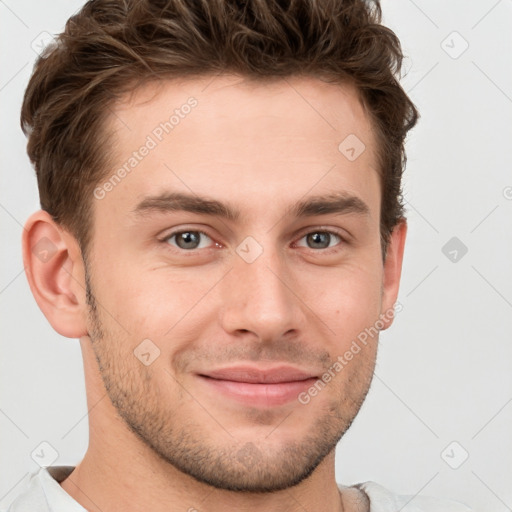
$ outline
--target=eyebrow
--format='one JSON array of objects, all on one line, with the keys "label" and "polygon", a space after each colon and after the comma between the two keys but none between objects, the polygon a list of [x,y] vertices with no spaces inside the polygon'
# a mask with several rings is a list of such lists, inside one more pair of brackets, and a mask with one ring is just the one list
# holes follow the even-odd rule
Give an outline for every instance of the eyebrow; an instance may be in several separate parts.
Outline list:
[{"label": "eyebrow", "polygon": [[[233,206],[214,199],[183,193],[173,192],[144,198],[131,212],[139,217],[156,212],[162,213],[180,211],[214,216],[235,222],[242,217],[241,211]],[[356,196],[342,192],[325,195],[313,196],[290,206],[286,210],[285,215],[300,218],[312,216],[331,214],[348,214],[353,213],[365,216],[370,215],[370,210],[366,203]]]}]

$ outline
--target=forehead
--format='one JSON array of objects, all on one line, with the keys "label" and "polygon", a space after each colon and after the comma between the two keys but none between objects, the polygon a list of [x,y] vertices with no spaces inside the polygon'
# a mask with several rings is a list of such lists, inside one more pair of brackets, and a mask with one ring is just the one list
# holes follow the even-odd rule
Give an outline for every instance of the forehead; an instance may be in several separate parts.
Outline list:
[{"label": "forehead", "polygon": [[178,190],[233,200],[233,192],[248,209],[270,197],[288,203],[310,192],[315,195],[336,189],[368,196],[363,200],[368,203],[379,201],[378,178],[373,130],[355,88],[348,84],[330,84],[311,77],[297,77],[261,82],[234,75],[222,75],[183,80],[171,80],[144,85],[126,96],[112,108],[108,123],[113,142],[110,175],[123,166],[125,176],[108,198],[136,202],[146,195],[154,195],[166,190]]},{"label": "forehead", "polygon": [[[240,136],[255,135],[254,130],[262,127],[264,132],[258,132],[258,139],[280,128],[282,137],[300,136],[304,138],[317,139],[324,134],[329,139],[348,135],[347,131],[352,129],[366,142],[373,142],[370,124],[355,87],[348,83],[337,84],[327,83],[312,77],[293,77],[278,79],[254,80],[236,75],[201,76],[194,79],[179,79],[148,83],[124,95],[112,108],[108,125],[123,141],[136,143],[138,132],[150,133],[158,127],[151,124],[158,120],[162,123],[170,120],[175,113],[179,119],[172,120],[174,135],[183,131],[184,125],[195,129],[196,140],[215,137],[215,133],[200,128],[207,123],[215,124],[217,131],[226,128],[225,122],[238,121],[237,129]],[[185,106],[194,98],[196,104],[191,110]]]}]

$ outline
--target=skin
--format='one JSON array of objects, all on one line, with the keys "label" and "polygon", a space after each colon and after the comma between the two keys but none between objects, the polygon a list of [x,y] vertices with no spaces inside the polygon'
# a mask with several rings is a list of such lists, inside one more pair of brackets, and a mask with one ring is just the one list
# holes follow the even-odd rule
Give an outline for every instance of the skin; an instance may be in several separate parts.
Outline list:
[{"label": "skin", "polygon": [[[213,369],[244,362],[262,369],[285,363],[320,377],[363,331],[381,318],[384,330],[393,322],[387,315],[397,298],[406,232],[405,220],[395,228],[383,263],[379,230],[381,191],[377,169],[374,132],[353,88],[301,77],[258,85],[236,76],[225,75],[142,87],[113,107],[106,129],[113,136],[111,176],[172,112],[193,96],[198,103],[127,176],[100,199],[93,199],[93,232],[86,263],[73,236],[41,210],[29,217],[24,236],[24,257],[30,286],[39,306],[56,331],[69,338],[79,338],[83,354],[89,413],[90,444],[84,458],[61,487],[89,511],[196,510],[220,511],[233,510],[276,511],[315,510],[366,510],[364,502],[354,491],[339,492],[334,472],[335,445],[357,414],[371,383],[379,338],[375,335],[349,363],[306,405],[295,399],[281,404],[245,403],[219,392],[198,376]],[[239,219],[182,211],[147,209],[141,215],[133,212],[148,197],[175,191],[217,200],[239,210]],[[298,202],[335,193],[354,196],[366,205],[367,213],[351,211],[296,217],[289,212]],[[367,148],[352,162],[337,147],[349,134],[355,134]],[[251,264],[235,251],[249,235],[263,251]],[[146,367],[133,352],[147,338],[160,355]],[[52,242],[56,253],[44,263],[30,249],[45,236]],[[183,239],[169,236],[178,231],[203,230],[198,248],[183,247]],[[334,232],[324,246],[307,234]]]}]

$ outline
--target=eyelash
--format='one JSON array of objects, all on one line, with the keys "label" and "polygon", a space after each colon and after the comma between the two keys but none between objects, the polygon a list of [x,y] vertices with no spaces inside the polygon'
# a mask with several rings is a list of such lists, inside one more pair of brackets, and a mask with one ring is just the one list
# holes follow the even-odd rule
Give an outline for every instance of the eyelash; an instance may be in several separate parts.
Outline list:
[{"label": "eyelash", "polygon": [[[321,233],[325,233],[339,238],[339,242],[335,246],[321,249],[309,249],[317,253],[329,254],[338,250],[339,250],[339,245],[348,243],[345,237],[338,232],[331,229],[318,228],[302,234],[299,239],[300,240],[311,234]],[[159,241],[169,246],[168,241],[176,235],[188,232],[198,233],[205,236],[213,241],[213,238],[204,231],[199,229],[179,229],[181,230],[174,231],[167,235]],[[202,249],[192,249],[188,250],[173,246],[171,250],[176,250],[182,253],[189,253],[193,254]],[[211,249],[214,247],[210,247],[207,249]]]}]

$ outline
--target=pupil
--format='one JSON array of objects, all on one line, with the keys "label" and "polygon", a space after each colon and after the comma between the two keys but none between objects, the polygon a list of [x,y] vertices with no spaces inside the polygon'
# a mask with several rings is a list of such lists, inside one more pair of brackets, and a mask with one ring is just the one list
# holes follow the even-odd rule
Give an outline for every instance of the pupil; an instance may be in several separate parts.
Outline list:
[{"label": "pupil", "polygon": [[317,249],[320,243],[320,248],[325,248],[329,246],[330,237],[330,233],[314,233],[309,235],[308,236],[308,243],[311,242],[316,245]]}]

